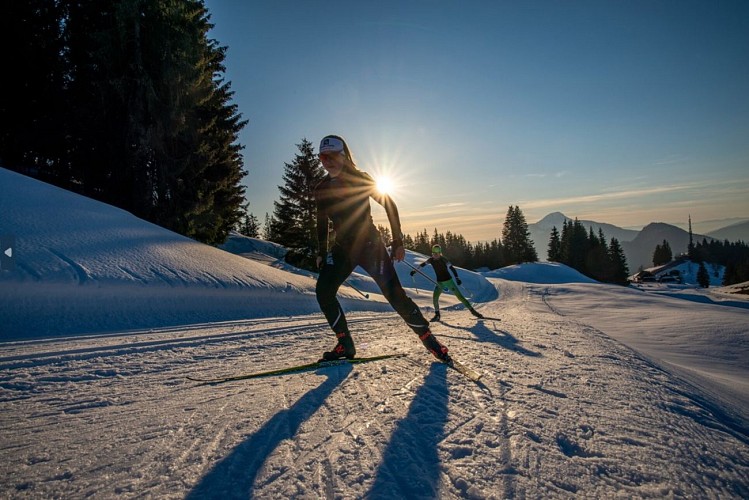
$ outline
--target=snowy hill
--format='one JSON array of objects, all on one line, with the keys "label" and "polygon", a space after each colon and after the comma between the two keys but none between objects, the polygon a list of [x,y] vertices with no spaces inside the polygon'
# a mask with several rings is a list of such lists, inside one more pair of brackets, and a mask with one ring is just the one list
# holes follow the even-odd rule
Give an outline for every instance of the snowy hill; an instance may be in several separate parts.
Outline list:
[{"label": "snowy hill", "polygon": [[[478,321],[443,293],[443,320],[431,328],[455,357],[484,374],[478,385],[434,360],[403,321],[377,295],[366,301],[348,286],[341,289],[359,356],[400,353],[401,358],[358,365],[345,365],[211,386],[188,381],[188,376],[212,377],[248,373],[312,361],[335,342],[331,330],[315,305],[313,277],[282,264],[282,248],[234,235],[224,247],[247,258],[191,241],[111,208],[0,169],[2,229],[17,236],[17,270],[1,276],[0,345],[0,498],[571,498],[749,498],[749,302],[742,296],[721,296],[717,289],[669,294],[595,283],[564,266],[549,263],[515,266],[482,275],[460,270],[465,288],[486,318]],[[412,281],[406,264],[397,264],[401,280],[423,310],[431,306],[431,283],[420,275]],[[375,292],[368,276],[355,275],[356,286]],[[407,254],[414,266],[425,256]]]},{"label": "snowy hill", "polygon": [[[699,282],[697,276],[699,269],[699,264],[692,261],[686,258],[681,258],[664,265],[659,266],[649,267],[643,270],[652,274],[657,282],[668,275],[677,277],[676,283],[669,282],[660,284],[667,287],[676,289],[693,288],[699,288]],[[725,271],[725,267],[721,265],[712,263],[706,263],[705,265],[709,275],[710,287],[721,287],[723,282],[723,278]],[[657,288],[653,283],[637,284],[638,287],[642,288],[647,286],[653,289]]]},{"label": "snowy hill", "polygon": [[[202,322],[243,319],[302,313],[307,314],[320,312],[314,294],[316,276],[284,265],[280,259],[285,251],[276,245],[239,237],[231,238],[224,247],[226,251],[202,244],[137,218],[127,212],[0,168],[0,212],[3,216],[0,234],[12,234],[15,238],[15,272],[0,272],[0,299],[5,306],[0,313],[0,340],[169,326]],[[349,309],[374,311],[391,310],[369,277],[355,276],[350,282],[375,295],[365,301],[355,290],[344,286],[341,292]],[[496,299],[496,290],[478,274],[462,270],[463,281],[477,292],[476,301]],[[397,267],[403,282],[410,281],[409,268],[402,264]],[[289,294],[299,300],[291,311],[285,299]],[[420,287],[432,289],[427,280],[420,277]],[[422,257],[410,253],[407,260],[414,262]]]},{"label": "snowy hill", "polygon": [[582,283],[596,283],[596,281],[565,265],[556,263],[531,263],[527,264],[510,266],[486,273],[485,276],[495,278],[541,284]]}]

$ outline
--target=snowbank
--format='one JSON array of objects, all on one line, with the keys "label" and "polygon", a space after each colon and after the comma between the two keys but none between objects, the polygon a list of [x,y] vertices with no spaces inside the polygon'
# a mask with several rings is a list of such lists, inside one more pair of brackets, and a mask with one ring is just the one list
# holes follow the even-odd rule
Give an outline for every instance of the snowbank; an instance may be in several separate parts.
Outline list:
[{"label": "snowbank", "polygon": [[[318,310],[314,295],[314,278],[307,275],[290,273],[192,240],[140,219],[128,212],[0,168],[0,211],[3,215],[0,233],[15,236],[15,272],[0,272],[0,300],[4,305],[0,313],[0,340],[41,336],[89,333],[278,315],[292,314],[287,300],[276,299],[293,295],[300,302],[293,312]],[[362,298],[350,290],[341,290],[348,306]],[[370,300],[365,306],[371,310],[383,310],[385,305]]]},{"label": "snowbank", "polygon": [[[15,271],[0,273],[0,299],[4,306],[0,312],[0,340],[160,327],[184,324],[319,312],[314,294],[316,275],[287,265],[281,260],[286,250],[277,245],[235,235],[220,249],[200,243],[140,219],[125,211],[0,168],[0,211],[3,215],[0,233],[15,237]],[[344,285],[339,294],[346,309],[354,311],[391,311],[373,280],[358,268],[350,283],[371,296],[367,300],[351,288]],[[461,270],[461,277],[475,302],[496,299],[496,290],[479,274]],[[401,262],[396,268],[405,286],[429,290],[429,295],[415,288],[412,292],[420,306],[430,305],[432,284],[420,276],[412,280],[409,267]],[[410,252],[406,260],[413,264],[424,256]],[[446,305],[455,304],[455,300],[444,297]],[[289,297],[299,302],[289,308]]]},{"label": "snowbank", "polygon": [[[106,205],[0,170],[2,232],[17,236],[17,269],[0,280],[0,415],[0,497],[297,498],[567,498],[572,495],[594,498],[747,498],[749,491],[748,311],[744,308],[702,304],[625,287],[599,284],[560,264],[526,264],[483,274],[459,270],[464,286],[487,319],[447,309],[432,329],[455,357],[485,374],[477,385],[432,358],[398,315],[364,311],[392,311],[379,295],[365,301],[348,286],[341,289],[353,334],[360,356],[397,352],[406,355],[386,362],[328,367],[292,375],[254,379],[217,387],[194,384],[187,377],[233,375],[312,361],[335,340],[314,299],[314,274],[289,268],[280,260],[283,250],[263,242],[233,237],[226,246],[252,260],[185,239]],[[402,262],[395,267],[419,305],[429,305],[434,284]],[[370,277],[356,273],[350,281],[374,294],[376,290]],[[29,336],[96,333],[28,341]],[[417,265],[426,257],[408,252],[407,263]],[[455,304],[454,297],[443,295],[442,304]]]},{"label": "snowbank", "polygon": [[510,281],[516,281],[539,284],[591,283],[597,283],[596,281],[563,264],[547,262],[538,262],[515,265],[484,273],[485,277],[504,279]]}]

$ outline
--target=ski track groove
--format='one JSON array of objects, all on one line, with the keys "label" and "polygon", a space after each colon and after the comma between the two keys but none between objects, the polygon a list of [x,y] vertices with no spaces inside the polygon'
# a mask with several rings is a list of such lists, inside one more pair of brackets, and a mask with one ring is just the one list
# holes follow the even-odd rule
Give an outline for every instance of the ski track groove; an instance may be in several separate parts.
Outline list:
[{"label": "ski track groove", "polygon": [[[746,437],[716,417],[716,407],[690,392],[667,371],[602,333],[556,311],[545,287],[503,283],[500,300],[484,306],[485,313],[502,319],[477,321],[464,310],[449,310],[432,329],[458,359],[484,373],[480,385],[434,361],[396,314],[353,314],[350,322],[359,355],[406,351],[407,358],[227,384],[219,389],[186,384],[185,375],[233,373],[285,366],[289,358],[276,353],[318,353],[335,343],[326,322],[311,317],[266,319],[171,328],[123,335],[12,343],[0,345],[0,428],[4,429],[0,451],[18,459],[0,468],[0,497],[165,496],[176,498],[199,496],[201,484],[221,496],[359,498],[388,496],[457,498],[658,497],[741,498],[749,496],[745,479],[749,472]],[[412,482],[415,469],[426,474],[426,481]],[[90,447],[89,435],[96,435],[100,447]],[[696,436],[695,442],[674,438],[682,435]],[[415,461],[417,469],[402,466]],[[622,376],[632,382],[622,387]]]}]

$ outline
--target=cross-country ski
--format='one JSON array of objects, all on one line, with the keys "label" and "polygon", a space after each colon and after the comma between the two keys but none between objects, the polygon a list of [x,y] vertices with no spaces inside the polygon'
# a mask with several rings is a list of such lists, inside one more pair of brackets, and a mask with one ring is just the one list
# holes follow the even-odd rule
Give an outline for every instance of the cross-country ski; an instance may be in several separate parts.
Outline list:
[{"label": "cross-country ski", "polygon": [[187,379],[191,381],[199,382],[206,385],[215,385],[234,381],[238,381],[271,376],[289,374],[348,364],[353,365],[389,359],[393,359],[404,356],[406,354],[387,354],[377,356],[353,358],[354,359],[323,360],[271,370],[213,378],[204,378],[188,375]]}]

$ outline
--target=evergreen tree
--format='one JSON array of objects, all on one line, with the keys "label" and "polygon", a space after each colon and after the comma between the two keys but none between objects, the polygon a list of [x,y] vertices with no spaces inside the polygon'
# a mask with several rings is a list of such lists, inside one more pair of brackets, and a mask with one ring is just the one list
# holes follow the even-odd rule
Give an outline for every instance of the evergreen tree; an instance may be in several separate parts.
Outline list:
[{"label": "evergreen tree", "polygon": [[260,234],[260,225],[256,216],[249,211],[249,201],[242,206],[242,214],[240,220],[237,225],[237,231],[245,236],[253,238],[258,238]]},{"label": "evergreen tree", "polygon": [[[391,245],[392,241],[391,230],[387,227],[378,223],[377,228],[386,247]],[[404,248],[409,248],[406,247],[404,242]]]},{"label": "evergreen tree", "polygon": [[628,283],[629,270],[623,250],[617,238],[612,238],[609,245],[609,249],[608,253],[609,257],[610,273],[610,277],[609,282],[624,285]]},{"label": "evergreen tree", "polygon": [[654,266],[658,266],[663,265],[668,263],[672,261],[673,255],[670,246],[667,240],[663,240],[662,245],[657,245],[653,255],[653,262]]},{"label": "evergreen tree", "polygon": [[0,18],[0,42],[3,48],[3,90],[0,97],[0,165],[53,183],[69,189],[74,189],[69,162],[64,158],[68,107],[66,103],[66,84],[67,72],[64,24],[65,12],[64,2],[55,2],[47,0],[4,1]]},{"label": "evergreen tree", "polygon": [[407,234],[403,235],[403,240],[404,248],[410,250],[415,250],[415,244],[413,239],[414,238]]},{"label": "evergreen tree", "polygon": [[273,218],[266,212],[264,221],[263,226],[262,234],[262,238],[267,241],[275,241],[275,236],[273,233],[273,228],[275,222]]},{"label": "evergreen tree", "polygon": [[288,248],[304,249],[309,252],[314,252],[317,247],[316,220],[316,204],[314,196],[314,190],[324,176],[324,172],[314,150],[312,143],[305,138],[297,147],[299,152],[291,163],[286,163],[283,179],[286,184],[278,187],[281,194],[280,200],[275,203],[274,220],[272,232],[276,242]]},{"label": "evergreen tree", "polygon": [[[565,264],[598,281],[622,284],[627,284],[627,280],[629,271],[622,247],[616,238],[612,238],[611,243],[607,245],[605,235],[600,227],[597,236],[591,227],[587,232],[578,220],[573,221],[565,221],[559,242],[560,254],[560,262]],[[554,232],[550,241],[550,256],[551,254],[552,244]]]},{"label": "evergreen tree", "polygon": [[588,242],[588,247],[585,260],[585,265],[588,275],[599,281],[605,282],[610,280],[609,272],[611,267],[609,251],[602,230],[599,230],[599,236],[595,235],[591,226],[589,231]]},{"label": "evergreen tree", "polygon": [[708,288],[710,285],[710,277],[704,262],[700,262],[698,271],[697,276],[697,280],[699,285],[703,288]]},{"label": "evergreen tree", "polygon": [[[46,180],[128,210],[138,216],[204,242],[221,243],[240,219],[244,188],[240,183],[245,174],[237,138],[244,124],[231,101],[230,84],[223,81],[225,49],[209,37],[209,15],[202,0],[122,0],[117,2],[33,1],[30,8],[11,22],[20,22],[24,15],[35,18],[25,39],[45,37],[48,49],[29,55],[34,65],[55,54],[49,65],[40,65],[48,73],[28,72],[29,78],[42,77],[32,87],[11,98],[22,101],[35,99],[59,101],[32,108],[29,118],[15,123],[16,148],[3,153],[10,168],[23,168],[31,158],[42,163],[38,175]],[[38,146],[30,146],[24,137],[33,137]],[[8,141],[9,135],[2,131],[0,141]]]},{"label": "evergreen tree", "polygon": [[547,259],[551,262],[561,262],[562,258],[562,253],[561,240],[559,232],[555,226],[553,226],[548,247]]},{"label": "evergreen tree", "polygon": [[526,262],[537,262],[538,258],[530,236],[527,223],[522,212],[518,206],[510,206],[507,213],[503,227],[502,234],[502,240],[504,247],[504,254],[506,261],[506,265],[511,265]]},{"label": "evergreen tree", "polygon": [[696,257],[701,261],[722,265],[726,267],[723,279],[723,285],[729,285],[749,281],[749,245],[741,241],[734,242],[713,240],[709,242],[703,238],[702,242],[695,245],[694,252]]},{"label": "evergreen tree", "polygon": [[414,241],[414,250],[419,253],[426,255],[431,255],[431,245],[429,237],[426,229],[424,229],[422,233],[418,233]]},{"label": "evergreen tree", "polygon": [[663,257],[664,263],[668,263],[672,261],[673,259],[673,254],[672,250],[668,241],[664,240],[663,243],[662,247]]},{"label": "evergreen tree", "polygon": [[586,258],[589,246],[588,234],[581,222],[576,218],[574,222],[570,220],[565,222],[561,238],[562,245],[562,258],[561,262],[587,275],[586,262]]}]

